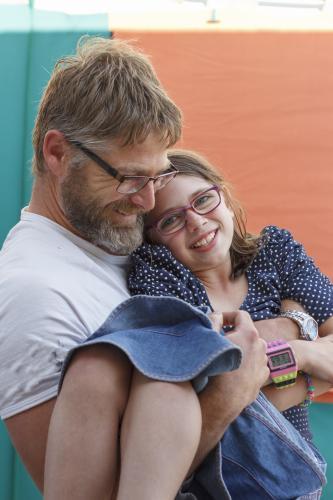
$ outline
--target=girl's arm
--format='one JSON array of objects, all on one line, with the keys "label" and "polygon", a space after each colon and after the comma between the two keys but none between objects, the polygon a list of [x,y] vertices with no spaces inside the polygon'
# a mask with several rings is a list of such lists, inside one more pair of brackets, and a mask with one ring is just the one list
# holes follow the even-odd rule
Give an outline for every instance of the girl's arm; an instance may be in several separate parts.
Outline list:
[{"label": "girl's arm", "polygon": [[[287,389],[278,390],[271,384],[263,388],[262,391],[275,407],[280,411],[286,410],[303,402],[307,395],[307,385],[305,379],[302,375],[298,375],[297,380],[295,385]],[[315,388],[315,396],[325,393],[332,387],[332,385],[315,377],[312,377],[313,384]]]},{"label": "girl's arm", "polygon": [[[287,341],[296,340],[300,339],[300,329],[296,322],[288,318],[280,317],[276,318],[256,321],[255,325],[259,333],[260,337],[269,342],[269,341],[281,338]],[[284,299],[281,303],[281,312],[289,310],[295,310],[303,312],[306,312],[303,306],[294,300],[288,299]],[[327,321],[319,328],[319,334],[322,335],[322,328]],[[331,326],[331,333],[333,333],[333,326]]]},{"label": "girl's arm", "polygon": [[[299,369],[311,375],[315,389],[315,397],[326,392],[333,387],[333,316],[322,324],[319,328],[320,337],[315,342],[300,340],[290,340],[289,342],[295,353]],[[307,394],[307,387],[305,379],[301,374],[299,374],[295,385],[286,389],[277,390],[273,384],[267,385],[262,389],[265,394],[276,407],[281,411],[303,402]]]}]

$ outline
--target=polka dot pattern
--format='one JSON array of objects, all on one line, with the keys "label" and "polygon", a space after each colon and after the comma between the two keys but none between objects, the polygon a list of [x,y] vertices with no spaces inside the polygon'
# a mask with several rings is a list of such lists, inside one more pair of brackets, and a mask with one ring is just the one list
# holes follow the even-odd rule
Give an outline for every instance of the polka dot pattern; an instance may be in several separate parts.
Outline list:
[{"label": "polka dot pattern", "polygon": [[209,300],[204,287],[198,279],[184,265],[177,261],[168,248],[163,245],[152,245],[145,243],[132,254],[133,265],[128,278],[129,290],[132,295],[143,294],[157,296],[170,296],[177,297],[193,305],[199,306],[204,305],[210,306]]},{"label": "polka dot pattern", "polygon": [[[273,318],[279,316],[282,299],[293,299],[302,305],[307,312],[317,320],[320,324],[333,315],[333,286],[329,279],[319,271],[310,257],[306,255],[303,246],[294,239],[289,231],[272,226],[267,226],[263,231],[265,243],[260,250],[246,272],[248,283],[248,293],[240,309],[248,311],[254,321]],[[162,245],[153,245],[145,243],[132,254],[133,266],[128,278],[129,288],[132,295],[141,294],[163,296],[175,296],[197,306],[210,305],[204,286],[185,266],[175,259],[169,249]],[[311,439],[308,420],[308,408],[296,406],[283,413],[303,435],[306,439]]]}]

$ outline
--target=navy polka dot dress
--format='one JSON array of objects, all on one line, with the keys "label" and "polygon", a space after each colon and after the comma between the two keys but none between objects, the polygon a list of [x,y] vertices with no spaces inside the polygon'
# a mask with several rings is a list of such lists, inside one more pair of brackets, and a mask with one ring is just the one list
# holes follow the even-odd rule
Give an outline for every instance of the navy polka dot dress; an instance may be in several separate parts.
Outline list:
[{"label": "navy polka dot dress", "polygon": [[[311,258],[307,256],[302,245],[295,241],[289,231],[272,226],[267,226],[263,231],[265,238],[265,243],[246,272],[248,283],[248,293],[240,309],[248,311],[254,321],[273,318],[279,316],[282,299],[292,299],[301,304],[308,313],[316,319],[319,325],[333,315],[333,286],[329,279],[319,271]],[[210,304],[207,294],[203,285],[189,270],[173,257],[172,253],[164,245],[152,245],[145,243],[132,254],[133,266],[129,275],[129,286],[131,294],[162,295],[171,295],[197,306]],[[284,412],[285,416],[301,433],[308,441],[312,438],[309,428],[307,407],[296,406]]]}]

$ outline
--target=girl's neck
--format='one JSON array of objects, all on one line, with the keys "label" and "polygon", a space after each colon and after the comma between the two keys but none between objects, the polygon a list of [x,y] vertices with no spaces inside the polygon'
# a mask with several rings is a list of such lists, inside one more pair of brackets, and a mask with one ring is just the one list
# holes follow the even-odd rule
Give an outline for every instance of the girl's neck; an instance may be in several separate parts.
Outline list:
[{"label": "girl's neck", "polygon": [[246,275],[244,274],[236,278],[233,278],[224,274],[218,273],[215,270],[215,273],[207,274],[200,278],[201,281],[205,287],[208,296],[213,309],[220,312],[238,310],[246,298],[248,291],[248,283]]},{"label": "girl's neck", "polygon": [[230,260],[229,262],[219,266],[220,267],[213,266],[210,268],[206,268],[202,270],[195,270],[194,273],[203,284],[207,290],[222,289],[228,289],[234,280],[232,277],[232,268]]}]

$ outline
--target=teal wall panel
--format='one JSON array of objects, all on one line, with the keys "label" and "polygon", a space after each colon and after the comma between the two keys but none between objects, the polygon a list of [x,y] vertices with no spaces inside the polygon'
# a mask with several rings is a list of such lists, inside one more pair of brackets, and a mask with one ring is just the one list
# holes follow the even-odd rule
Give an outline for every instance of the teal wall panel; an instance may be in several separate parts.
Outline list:
[{"label": "teal wall panel", "polygon": [[[34,11],[25,6],[10,6],[0,5],[0,155],[0,246],[11,227],[18,221],[21,208],[29,201],[32,183],[30,172],[32,151],[31,144],[31,133],[40,96],[55,62],[59,57],[73,52],[80,37],[86,34],[91,34],[109,37],[107,15],[83,16],[71,16],[60,13]],[[41,496],[26,471],[10,442],[4,424],[0,421],[0,500],[41,500]]]},{"label": "teal wall panel", "polygon": [[24,152],[25,130],[23,125],[25,113],[27,55],[28,33],[0,33],[0,57],[1,63],[0,96],[1,101],[0,124],[1,157],[0,166],[0,212],[1,216],[0,229],[0,242],[17,220],[21,205],[22,194],[21,189],[21,166],[24,160]]},{"label": "teal wall panel", "polygon": [[13,491],[14,487],[13,474],[14,468],[15,454],[5,430],[4,426],[2,422],[0,422],[0,500],[8,500],[13,498]]},{"label": "teal wall panel", "polygon": [[27,473],[21,461],[15,452],[11,444],[4,425],[1,421],[0,424],[0,500],[42,500],[42,497],[30,477]]},{"label": "teal wall panel", "polygon": [[332,431],[333,423],[333,404],[325,403],[316,403],[311,405],[310,410],[310,418],[314,436],[314,441],[317,446],[325,458],[328,464],[327,471],[327,485],[323,491],[322,500],[333,500],[333,435]]},{"label": "teal wall panel", "polygon": [[32,10],[25,6],[10,6],[0,5],[0,56],[1,60],[0,85],[0,149],[1,153],[0,168],[0,244],[2,243],[9,230],[18,220],[21,207],[27,203],[30,196],[32,181],[30,173],[31,150],[31,133],[39,99],[55,62],[59,57],[73,52],[80,37],[86,34],[93,34],[109,37],[107,15],[81,16],[72,16],[61,13],[52,13]]},{"label": "teal wall panel", "polygon": [[8,500],[42,500],[42,496],[30,477],[17,454],[15,454],[14,468],[13,473],[13,487],[12,498],[8,498]]}]

